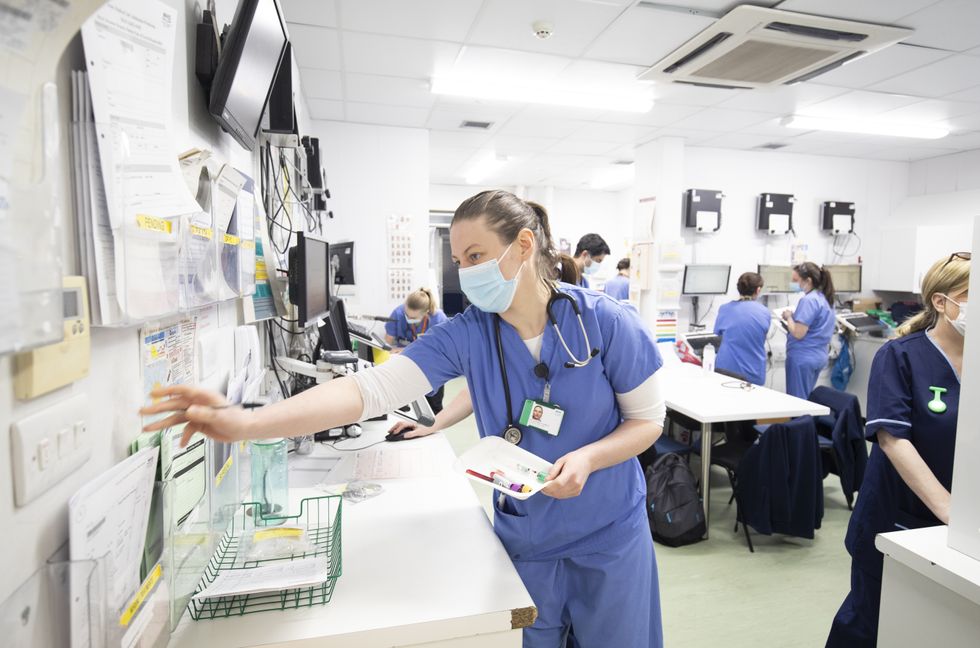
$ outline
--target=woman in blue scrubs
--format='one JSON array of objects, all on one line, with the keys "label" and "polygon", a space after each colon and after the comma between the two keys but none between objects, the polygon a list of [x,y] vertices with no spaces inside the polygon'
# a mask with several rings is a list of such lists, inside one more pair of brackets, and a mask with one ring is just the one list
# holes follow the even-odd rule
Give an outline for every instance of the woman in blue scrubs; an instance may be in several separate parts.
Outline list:
[{"label": "woman in blue scrubs", "polygon": [[[173,386],[154,392],[162,401],[143,412],[173,411],[170,417],[146,429],[158,429],[186,421],[185,438],[197,430],[219,440],[272,437],[287,429],[298,435],[376,416],[457,376],[464,376],[481,436],[499,436],[555,464],[542,492],[522,502],[504,495],[495,499],[494,528],[536,604],[538,619],[524,633],[525,648],[559,648],[572,630],[578,647],[650,648],[663,646],[656,562],[645,510],[645,483],[636,457],[660,436],[664,412],[658,370],[663,365],[652,335],[635,310],[603,294],[551,281],[558,259],[544,208],[502,191],[486,191],[463,202],[456,212],[449,232],[453,258],[458,263],[461,288],[474,306],[428,333],[384,364],[313,388],[279,403],[247,413],[237,408],[216,408],[224,402],[220,396],[191,386]],[[520,423],[517,418],[529,403],[561,407],[563,414],[559,428],[546,431]]]},{"label": "woman in blue scrubs", "polygon": [[721,347],[716,357],[715,367],[741,374],[754,384],[764,385],[766,377],[766,339],[772,321],[770,311],[763,305],[757,301],[764,283],[762,276],[757,273],[747,272],[738,277],[737,288],[740,295],[739,300],[724,304],[719,310],[714,327],[715,334],[722,336]]},{"label": "woman in blue scrubs", "polygon": [[[430,329],[448,320],[444,312],[436,307],[436,300],[428,288],[421,288],[407,295],[405,303],[395,308],[390,315],[391,321],[385,323],[386,340],[392,347],[392,353],[399,353],[408,345],[416,340]],[[434,413],[438,414],[443,409],[444,385],[440,385],[438,389],[425,396]]]},{"label": "woman in blue scrubs", "polygon": [[627,301],[629,298],[629,288],[630,258],[623,258],[617,264],[617,274],[606,282],[604,288],[604,292],[612,297],[621,301]]},{"label": "woman in blue scrubs", "polygon": [[970,253],[958,253],[933,265],[920,286],[925,309],[898,329],[899,338],[884,345],[874,357],[868,391],[867,437],[874,443],[844,544],[852,557],[851,589],[834,620],[827,647],[870,648],[876,645],[877,637],[883,557],[874,544],[876,534],[948,523],[970,268]]},{"label": "woman in blue scrubs", "polygon": [[828,364],[828,347],[836,325],[833,307],[835,292],[830,272],[811,262],[806,262],[793,268],[792,279],[794,289],[805,293],[794,311],[788,309],[782,314],[788,329],[786,360],[786,393],[806,400],[815,385],[819,374]]}]

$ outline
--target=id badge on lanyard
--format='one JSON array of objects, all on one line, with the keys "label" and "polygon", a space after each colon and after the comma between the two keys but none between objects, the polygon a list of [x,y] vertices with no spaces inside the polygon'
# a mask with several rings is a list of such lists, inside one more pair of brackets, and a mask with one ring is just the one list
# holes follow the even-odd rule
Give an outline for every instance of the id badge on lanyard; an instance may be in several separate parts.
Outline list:
[{"label": "id badge on lanyard", "polygon": [[526,399],[519,420],[521,425],[539,430],[556,437],[559,433],[564,414],[562,408],[553,403],[532,399]]}]

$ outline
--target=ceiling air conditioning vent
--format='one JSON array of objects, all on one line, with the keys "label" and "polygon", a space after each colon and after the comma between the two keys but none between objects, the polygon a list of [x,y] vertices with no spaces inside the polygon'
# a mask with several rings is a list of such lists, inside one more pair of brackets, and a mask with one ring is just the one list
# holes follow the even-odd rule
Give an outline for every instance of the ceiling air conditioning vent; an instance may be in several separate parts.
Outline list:
[{"label": "ceiling air conditioning vent", "polygon": [[709,27],[640,75],[641,80],[668,81],[723,88],[757,88],[796,83],[807,80],[857,58],[894,44],[910,36],[913,30],[784,11],[741,4]]},{"label": "ceiling air conditioning vent", "polygon": [[467,120],[460,123],[460,128],[466,128],[487,130],[492,126],[493,122],[479,121],[473,121]]},{"label": "ceiling air conditioning vent", "polygon": [[767,143],[754,147],[755,149],[762,150],[778,150],[789,145],[785,143],[780,143],[770,142],[772,143]]}]

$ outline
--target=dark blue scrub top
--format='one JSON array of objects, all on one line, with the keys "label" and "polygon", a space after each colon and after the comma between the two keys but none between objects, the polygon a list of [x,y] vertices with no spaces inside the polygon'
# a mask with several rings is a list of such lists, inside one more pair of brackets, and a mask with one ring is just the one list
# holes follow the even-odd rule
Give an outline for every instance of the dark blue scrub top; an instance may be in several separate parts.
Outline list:
[{"label": "dark blue scrub top", "polygon": [[716,359],[716,367],[736,372],[746,376],[753,384],[764,385],[766,374],[766,338],[771,322],[771,312],[762,304],[754,300],[738,300],[723,305],[719,310],[714,327],[714,332],[722,337],[722,344]]},{"label": "dark blue scrub top", "polygon": [[[877,443],[877,434],[880,430],[910,441],[937,479],[947,490],[951,489],[960,385],[959,378],[944,353],[925,332],[918,332],[886,343],[874,357],[868,393],[867,438],[874,443],[846,540],[849,549],[856,560],[866,560],[868,565],[880,564],[881,554],[874,549],[874,534],[908,528],[935,526],[941,523],[907,485]],[[941,397],[947,408],[943,413],[932,412],[927,405],[933,398],[932,386],[948,389]]]}]

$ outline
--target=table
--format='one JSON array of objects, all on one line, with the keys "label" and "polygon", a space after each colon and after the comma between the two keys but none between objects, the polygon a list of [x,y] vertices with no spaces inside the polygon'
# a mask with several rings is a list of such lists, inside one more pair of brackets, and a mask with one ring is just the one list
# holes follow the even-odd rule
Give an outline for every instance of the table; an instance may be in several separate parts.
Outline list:
[{"label": "table", "polygon": [[[384,492],[376,498],[356,504],[343,503],[343,571],[330,602],[324,606],[195,622],[185,613],[169,644],[177,648],[227,648],[245,646],[376,648],[391,646],[458,646],[463,648],[520,647],[523,629],[537,618],[534,604],[493,529],[469,482],[449,469],[456,456],[442,434],[418,440],[378,444],[386,452],[429,450],[440,470],[433,477],[383,480]],[[387,423],[367,423],[362,437],[338,443],[339,447],[358,448],[382,439]],[[348,480],[350,467],[343,463],[330,475],[329,482]],[[291,489],[291,501],[323,493],[314,489]],[[315,454],[342,454],[319,443]]]},{"label": "table", "polygon": [[947,546],[948,527],[940,526],[881,534],[876,537],[876,546],[884,555],[884,560],[878,641],[878,646],[915,646],[932,645],[953,648],[976,647],[980,634],[980,562]]},{"label": "table", "polygon": [[[665,395],[666,406],[701,423],[702,441],[701,459],[702,465],[701,486],[707,539],[710,514],[711,423],[772,418],[789,418],[804,415],[820,416],[831,413],[828,407],[798,398],[760,386],[748,390],[737,387],[738,381],[726,376],[712,372],[706,372],[700,367],[687,363],[666,361],[662,370],[663,374],[661,381]],[[676,357],[672,351],[668,355]]]}]

